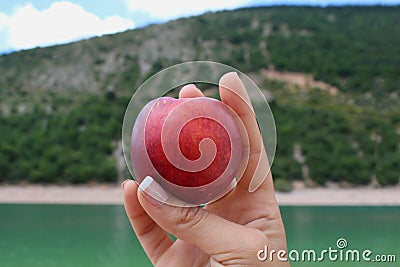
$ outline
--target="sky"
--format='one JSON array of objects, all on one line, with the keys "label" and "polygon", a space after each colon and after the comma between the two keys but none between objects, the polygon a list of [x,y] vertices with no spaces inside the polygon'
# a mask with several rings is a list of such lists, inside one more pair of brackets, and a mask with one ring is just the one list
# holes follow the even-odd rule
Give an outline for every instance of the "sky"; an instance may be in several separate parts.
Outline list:
[{"label": "sky", "polygon": [[0,0],[0,54],[37,47],[42,47],[65,43],[102,35],[114,33],[145,26],[154,23],[161,23],[173,19],[201,14],[209,11],[228,10],[244,7],[267,5],[312,5],[321,6],[350,4],[351,5],[371,5],[375,4],[388,5],[400,5],[400,0],[276,0],[204,0],[200,1],[178,0],[116,0],[112,1],[74,0],[63,1],[59,0]]}]

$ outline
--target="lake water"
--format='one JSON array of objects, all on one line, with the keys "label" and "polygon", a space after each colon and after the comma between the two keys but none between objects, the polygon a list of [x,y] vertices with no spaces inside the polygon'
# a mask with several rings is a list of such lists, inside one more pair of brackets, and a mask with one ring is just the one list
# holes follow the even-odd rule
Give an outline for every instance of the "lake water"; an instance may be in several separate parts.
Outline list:
[{"label": "lake water", "polygon": [[[93,266],[100,267],[104,266],[117,267],[133,266],[142,267],[151,266],[133,233],[122,206],[106,205],[95,206],[91,205],[40,205],[0,204],[0,266],[9,267],[19,266],[42,267]],[[299,262],[292,262],[292,266],[375,266],[389,267],[400,266],[400,207],[281,207],[287,233],[289,250],[294,258],[296,250],[300,253]],[[329,259],[326,253],[322,262],[301,262],[301,253],[305,250],[315,250],[318,259],[322,250],[335,249],[340,251],[337,246],[337,241],[340,237],[346,240],[348,246],[341,251],[357,250],[361,253],[365,250],[372,250],[371,259],[376,255],[395,255],[398,263],[366,262],[346,262],[344,257],[335,261]]]}]

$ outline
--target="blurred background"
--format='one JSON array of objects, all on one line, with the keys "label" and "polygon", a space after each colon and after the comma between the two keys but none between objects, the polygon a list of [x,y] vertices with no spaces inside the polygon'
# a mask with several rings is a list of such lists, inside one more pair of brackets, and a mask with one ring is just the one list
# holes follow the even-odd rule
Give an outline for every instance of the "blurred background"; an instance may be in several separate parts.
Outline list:
[{"label": "blurred background", "polygon": [[[394,254],[399,262],[400,184],[400,1],[312,1],[264,1],[246,0],[224,1],[137,1],[133,0],[103,1],[0,1],[0,262],[5,266],[151,266],[136,239],[123,210],[120,182],[129,177],[122,154],[121,129],[125,109],[132,95],[144,80],[160,70],[174,64],[195,60],[208,60],[227,64],[249,75],[258,85],[268,100],[276,122],[278,145],[272,169],[288,237],[289,249],[325,249],[336,246],[337,238],[346,238],[351,248],[368,248],[377,254]],[[294,262],[291,266],[397,266],[392,262],[380,263],[350,262]]]}]

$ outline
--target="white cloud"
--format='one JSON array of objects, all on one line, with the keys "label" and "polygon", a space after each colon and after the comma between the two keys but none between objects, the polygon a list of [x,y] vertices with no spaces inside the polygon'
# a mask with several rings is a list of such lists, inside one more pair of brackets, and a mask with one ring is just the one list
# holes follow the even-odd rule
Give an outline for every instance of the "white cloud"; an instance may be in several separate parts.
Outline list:
[{"label": "white cloud", "polygon": [[209,11],[213,11],[227,9],[231,9],[243,6],[252,1],[246,0],[205,0],[199,1],[177,0],[166,1],[154,0],[125,0],[129,8],[133,11],[138,11],[146,13],[150,15],[155,18],[163,20],[176,18],[184,16],[195,15],[203,13]]},{"label": "white cloud", "polygon": [[6,30],[6,28],[9,18],[4,14],[0,12],[0,34],[1,32]]},{"label": "white cloud", "polygon": [[39,46],[45,46],[54,44],[65,43],[77,40],[84,38],[122,31],[135,26],[133,21],[116,16],[107,17],[103,19],[85,10],[81,6],[65,1],[60,2],[54,2],[48,9],[38,10],[31,4],[27,4],[19,8],[10,16],[0,13],[0,35],[6,34],[6,41],[9,47],[15,49],[24,49]]}]

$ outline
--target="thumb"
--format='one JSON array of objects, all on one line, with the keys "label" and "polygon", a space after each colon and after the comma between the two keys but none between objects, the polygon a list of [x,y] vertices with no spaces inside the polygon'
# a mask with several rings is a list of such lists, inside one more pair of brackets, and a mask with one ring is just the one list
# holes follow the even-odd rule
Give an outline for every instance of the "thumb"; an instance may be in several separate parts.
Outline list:
[{"label": "thumb", "polygon": [[148,176],[142,182],[139,187],[138,194],[138,198],[140,203],[148,215],[160,226],[166,231],[182,240],[195,245],[209,255],[217,255],[237,258],[242,256],[248,258],[250,254],[256,256],[257,251],[265,245],[267,241],[266,235],[260,231],[254,228],[248,228],[242,225],[236,224],[199,207],[186,207],[172,206],[165,203],[169,197],[159,184],[156,183],[152,177]]}]

